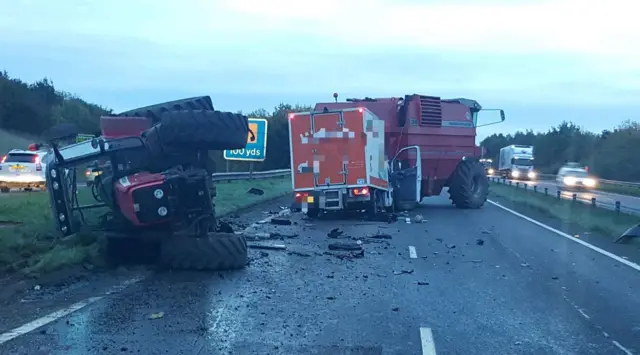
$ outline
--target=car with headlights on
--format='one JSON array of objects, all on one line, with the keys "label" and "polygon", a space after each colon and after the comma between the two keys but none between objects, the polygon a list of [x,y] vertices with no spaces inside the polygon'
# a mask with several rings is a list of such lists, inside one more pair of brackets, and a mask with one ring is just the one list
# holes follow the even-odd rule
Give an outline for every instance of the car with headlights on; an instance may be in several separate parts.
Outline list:
[{"label": "car with headlights on", "polygon": [[589,174],[586,169],[572,166],[563,166],[558,172],[556,179],[559,188],[569,190],[591,190],[596,188],[598,183],[596,178]]}]

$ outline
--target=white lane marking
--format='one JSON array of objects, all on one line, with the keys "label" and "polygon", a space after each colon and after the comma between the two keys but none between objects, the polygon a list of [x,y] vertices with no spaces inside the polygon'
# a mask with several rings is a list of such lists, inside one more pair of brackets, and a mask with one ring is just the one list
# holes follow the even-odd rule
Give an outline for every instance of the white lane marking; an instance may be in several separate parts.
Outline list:
[{"label": "white lane marking", "polygon": [[423,355],[436,355],[436,351],[435,344],[432,333],[431,328],[420,327],[420,333],[422,352]]},{"label": "white lane marking", "polygon": [[636,271],[640,271],[640,265],[625,259],[607,251],[568,234],[551,227],[531,218],[519,213],[491,200],[486,201],[502,209],[526,220],[541,227],[568,239],[572,241],[580,244],[607,257],[611,258],[636,270]]},{"label": "white lane marking", "polygon": [[121,291],[127,287],[144,279],[144,276],[140,276],[126,281],[111,288],[101,296],[91,297],[73,304],[67,307],[49,314],[4,333],[0,335],[0,345],[1,345],[15,338],[30,332],[52,322],[64,317],[85,307],[101,300],[107,296]]},{"label": "white lane marking", "polygon": [[410,258],[414,258],[413,259],[417,258],[417,254],[416,249],[414,246],[409,246],[409,254]]},{"label": "white lane marking", "polygon": [[612,343],[627,355],[633,355],[633,353],[629,350],[616,341],[612,341]]}]

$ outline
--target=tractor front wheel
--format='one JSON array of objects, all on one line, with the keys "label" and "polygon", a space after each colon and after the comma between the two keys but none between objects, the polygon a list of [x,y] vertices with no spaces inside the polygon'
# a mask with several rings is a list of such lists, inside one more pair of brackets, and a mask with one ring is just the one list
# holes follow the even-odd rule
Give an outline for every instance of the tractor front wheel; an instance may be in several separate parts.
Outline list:
[{"label": "tractor front wheel", "polygon": [[489,183],[483,165],[477,161],[469,160],[464,160],[459,163],[456,169],[450,178],[449,185],[449,197],[457,208],[474,209],[482,207],[485,203],[487,199],[489,190]]},{"label": "tractor front wheel", "polygon": [[244,236],[231,233],[211,233],[206,237],[172,236],[163,241],[161,246],[160,261],[167,268],[182,270],[206,270],[217,271],[239,269],[246,266],[248,259],[247,244]]}]

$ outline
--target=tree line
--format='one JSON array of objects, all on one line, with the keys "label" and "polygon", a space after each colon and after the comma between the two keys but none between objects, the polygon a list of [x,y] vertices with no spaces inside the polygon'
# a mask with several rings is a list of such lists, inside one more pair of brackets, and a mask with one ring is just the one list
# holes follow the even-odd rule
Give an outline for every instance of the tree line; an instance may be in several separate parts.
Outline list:
[{"label": "tree line", "polygon": [[[567,161],[579,162],[589,166],[591,171],[603,178],[630,181],[640,181],[640,131],[640,122],[628,121],[617,127],[598,133],[589,132],[570,122],[564,122],[546,132],[536,133],[530,130],[513,134],[493,134],[480,143],[486,150],[485,157],[490,158],[497,164],[500,148],[512,144],[533,145],[534,149],[536,168],[543,173],[554,173]],[[82,133],[93,133],[99,131],[99,117],[113,113],[111,109],[87,102],[72,94],[57,90],[50,79],[45,78],[30,84],[9,76],[4,70],[0,75],[0,128],[33,136],[40,136],[55,124],[68,122],[76,124]],[[248,171],[251,167],[254,171],[288,168],[290,164],[288,125],[288,113],[293,112],[310,111],[312,106],[291,105],[282,103],[270,111],[262,109],[247,113],[249,117],[268,119],[267,160],[253,163],[233,161],[225,161],[221,152],[210,152],[217,164],[218,171]]]},{"label": "tree line", "polygon": [[614,128],[597,133],[587,131],[572,122],[564,122],[546,132],[538,133],[528,130],[523,132],[519,131],[514,134],[494,134],[484,139],[481,144],[486,150],[485,157],[493,159],[494,165],[498,165],[499,150],[503,147],[513,144],[530,145],[534,147],[534,167],[542,173],[555,174],[565,162],[579,162],[589,167],[589,171],[600,177],[605,179],[627,181],[640,181],[640,126],[640,122],[629,120]]},{"label": "tree line", "polygon": [[18,78],[11,78],[6,71],[0,71],[0,128],[11,131],[25,133],[34,136],[39,136],[58,123],[70,122],[75,124],[82,132],[91,133],[99,131],[99,122],[98,117],[111,113],[112,111],[98,105],[86,102],[73,94],[56,90],[51,80],[45,78],[29,85]]}]

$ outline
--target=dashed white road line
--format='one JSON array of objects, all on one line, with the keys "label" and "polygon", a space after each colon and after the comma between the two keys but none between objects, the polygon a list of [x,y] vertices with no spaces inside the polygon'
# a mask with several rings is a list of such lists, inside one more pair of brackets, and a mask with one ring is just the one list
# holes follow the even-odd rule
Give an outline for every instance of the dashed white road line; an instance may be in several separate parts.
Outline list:
[{"label": "dashed white road line", "polygon": [[629,350],[616,341],[615,340],[611,342],[627,355],[633,355],[633,353]]},{"label": "dashed white road line", "polygon": [[416,249],[414,246],[410,246],[408,247],[409,251],[409,254],[410,258],[416,259],[417,258],[417,254]]},{"label": "dashed white road line", "polygon": [[30,332],[52,322],[64,317],[85,307],[101,300],[107,296],[121,291],[127,287],[144,279],[144,276],[140,276],[126,281],[111,288],[101,296],[93,297],[89,298],[73,304],[67,307],[44,316],[33,321],[11,330],[0,335],[0,345],[1,345],[15,338]]},{"label": "dashed white road line", "polygon": [[566,238],[572,241],[582,245],[592,250],[617,261],[636,270],[636,271],[640,271],[640,265],[625,259],[605,250],[579,239],[572,236],[524,215],[519,213],[500,204],[494,201],[488,200],[486,201],[502,209],[528,221],[556,234]]},{"label": "dashed white road line", "polygon": [[436,350],[432,332],[430,328],[420,327],[420,333],[422,352],[423,355],[436,355]]}]

